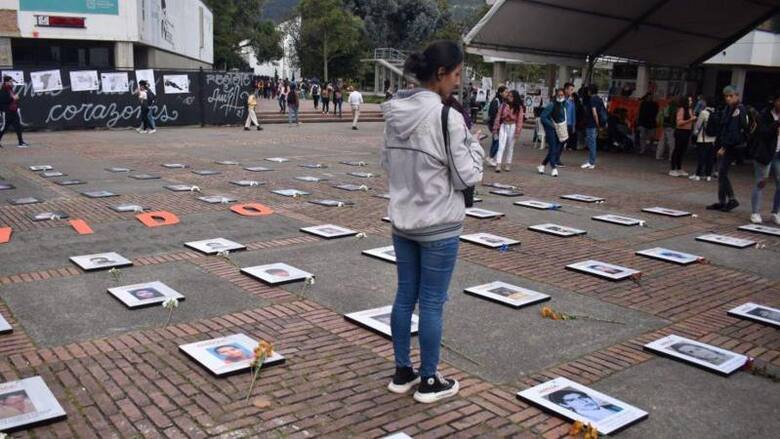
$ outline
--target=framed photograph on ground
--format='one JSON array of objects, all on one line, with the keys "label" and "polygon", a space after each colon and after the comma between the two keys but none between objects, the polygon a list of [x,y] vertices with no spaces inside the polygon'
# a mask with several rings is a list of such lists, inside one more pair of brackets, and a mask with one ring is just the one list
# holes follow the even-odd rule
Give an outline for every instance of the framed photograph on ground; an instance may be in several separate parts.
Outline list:
[{"label": "framed photograph on ground", "polygon": [[217,175],[221,174],[221,172],[212,170],[193,170],[192,173],[201,176],[208,176]]},{"label": "framed photograph on ground", "polygon": [[71,179],[69,180],[65,180],[54,182],[57,184],[63,186],[68,186],[85,184],[86,182],[81,180],[75,179]]},{"label": "framed photograph on ground", "polygon": [[174,298],[183,301],[185,297],[162,282],[157,281],[117,287],[109,288],[108,292],[131,309],[152,306],[160,304],[168,299]]},{"label": "framed photograph on ground", "polygon": [[405,433],[401,432],[397,433],[395,433],[388,436],[383,437],[382,439],[413,439],[413,438]]},{"label": "framed photograph on ground", "polygon": [[239,162],[230,160],[222,160],[218,161],[215,161],[216,164],[230,166],[235,166],[240,164]]},{"label": "framed photograph on ground", "polygon": [[33,197],[23,197],[21,198],[9,199],[8,202],[12,205],[24,205],[41,203],[43,201]]},{"label": "framed photograph on ground", "polygon": [[63,211],[55,211],[51,212],[45,212],[34,214],[30,214],[29,216],[31,220],[36,222],[43,221],[57,220],[68,219],[69,215]]},{"label": "framed photograph on ground", "polygon": [[120,204],[122,205],[113,206],[109,207],[116,212],[123,213],[133,212],[135,213],[142,212],[147,209],[140,205],[134,204]]},{"label": "framed photograph on ground", "polygon": [[292,197],[307,196],[311,194],[308,192],[303,191],[295,189],[282,189],[278,190],[273,190],[272,193],[283,196],[288,197]]},{"label": "framed photograph on ground", "polygon": [[267,158],[264,160],[277,163],[283,163],[288,162],[291,160],[290,159],[282,157],[270,157],[272,158]]},{"label": "framed photograph on ground", "polygon": [[215,238],[199,241],[186,242],[184,245],[208,255],[213,255],[225,251],[233,251],[244,250],[247,248],[242,244],[222,238]]},{"label": "framed photograph on ground", "polygon": [[691,214],[690,212],[672,209],[661,207],[655,207],[647,208],[643,208],[641,212],[644,212],[666,216],[675,217],[681,217],[690,216]]},{"label": "framed photograph on ground", "polygon": [[566,199],[576,201],[588,203],[592,203],[601,202],[605,201],[605,199],[599,197],[587,195],[579,194],[570,194],[561,196],[562,199]]},{"label": "framed photograph on ground", "polygon": [[218,195],[213,195],[215,196],[210,196],[198,197],[198,200],[211,204],[225,204],[235,202],[238,200],[234,198]]},{"label": "framed photograph on ground", "polygon": [[728,311],[728,314],[734,316],[765,323],[775,327],[780,327],[780,309],[770,307],[753,303],[746,303]]},{"label": "framed photograph on ground", "polygon": [[13,330],[12,326],[11,326],[5,318],[1,315],[0,316],[0,334],[4,334],[11,333]]},{"label": "framed photograph on ground", "polygon": [[609,435],[616,432],[647,417],[648,413],[631,405],[565,378],[559,377],[522,391],[517,394],[518,399],[523,400],[543,409],[557,414],[572,421],[579,421],[586,425],[591,424],[601,433]]},{"label": "framed photograph on ground", "polygon": [[52,170],[54,166],[50,165],[33,165],[28,167],[30,170],[36,172]]},{"label": "framed photograph on ground", "polygon": [[362,254],[392,263],[396,263],[396,256],[394,246],[390,246],[382,247],[363,251]]},{"label": "framed photograph on ground", "polygon": [[731,247],[740,248],[744,248],[757,245],[755,241],[733,237],[724,235],[712,234],[707,234],[694,238],[698,241],[707,242]]},{"label": "framed photograph on ground", "polygon": [[237,180],[235,181],[231,181],[230,183],[237,186],[244,187],[256,187],[267,184],[265,182],[252,180]]},{"label": "framed photograph on ground", "polygon": [[563,237],[568,237],[582,235],[588,233],[584,230],[553,224],[548,223],[538,225],[530,226],[529,229],[530,230],[553,235]]},{"label": "framed photograph on ground", "polygon": [[[225,376],[230,374],[249,370],[254,354],[254,349],[258,346],[259,342],[244,334],[233,334],[228,336],[181,345],[179,349],[188,356],[216,376]],[[274,351],[273,355],[265,359],[263,363],[263,368],[285,363],[285,358],[279,353]]]},{"label": "framed photograph on ground", "polygon": [[132,171],[132,169],[123,167],[112,167],[110,168],[106,168],[105,170],[109,172],[116,173],[127,173]]},{"label": "framed photograph on ground", "polygon": [[498,248],[504,246],[504,245],[509,246],[520,244],[520,241],[515,240],[491,234],[481,232],[479,233],[463,235],[459,238],[463,241],[469,242],[491,248]]},{"label": "framed photograph on ground", "polygon": [[356,235],[359,232],[347,228],[331,224],[325,224],[316,226],[301,228],[300,231],[318,236],[327,239],[339,238]]},{"label": "framed photograph on ground", "polygon": [[362,185],[350,184],[338,184],[340,185],[335,185],[332,187],[339,189],[347,191],[353,191],[370,190],[370,188],[368,188]]},{"label": "framed photograph on ground", "polygon": [[665,248],[658,247],[635,252],[638,255],[660,260],[675,263],[681,265],[687,265],[698,262],[702,257],[699,256],[671,250]]},{"label": "framed photograph on ground", "polygon": [[683,361],[716,373],[727,376],[742,368],[748,360],[748,357],[710,345],[676,335],[669,335],[644,345],[644,349],[660,355]]},{"label": "framed photograph on ground", "polygon": [[51,178],[56,177],[67,176],[67,174],[65,174],[59,171],[49,170],[51,171],[44,171],[40,173],[40,176],[46,178]]},{"label": "framed photograph on ground", "polygon": [[29,378],[7,382],[0,384],[0,430],[7,433],[30,427],[53,422],[66,418],[66,413],[48,387],[40,376],[35,376]]},{"label": "framed photograph on ground", "polygon": [[556,210],[561,208],[561,204],[540,201],[536,200],[528,200],[524,201],[519,201],[512,204],[519,206],[526,207],[541,210]]},{"label": "framed photograph on ground", "polygon": [[507,305],[514,308],[519,308],[548,300],[550,296],[545,294],[499,281],[495,281],[490,283],[467,288],[463,292],[479,297],[496,302]]},{"label": "framed photograph on ground", "polygon": [[367,164],[367,163],[363,161],[340,161],[339,163],[344,165],[360,167],[368,165]]},{"label": "framed photograph on ground", "polygon": [[251,172],[264,172],[273,171],[273,169],[265,167],[260,166],[256,166],[254,167],[245,167],[244,170]]},{"label": "framed photograph on ground", "polygon": [[[344,316],[346,320],[389,338],[392,337],[390,322],[392,305],[350,313]],[[415,335],[418,331],[419,319],[416,314],[412,314],[411,329],[411,335]]]},{"label": "framed photograph on ground", "polygon": [[314,169],[321,169],[328,168],[328,166],[324,164],[320,163],[305,163],[298,166],[305,168]]},{"label": "framed photograph on ground", "polygon": [[351,201],[344,201],[328,199],[321,200],[315,200],[309,201],[309,203],[329,207],[340,207],[351,206],[355,203]]},{"label": "framed photograph on ground", "polygon": [[70,261],[77,265],[85,271],[91,271],[125,267],[133,265],[133,262],[114,252],[108,252],[106,253],[102,253],[87,255],[76,256],[70,257]]},{"label": "framed photograph on ground", "polygon": [[388,193],[381,193],[373,195],[373,197],[378,198],[384,199],[386,200],[390,200],[390,194]]},{"label": "framed photograph on ground", "polygon": [[386,216],[381,218],[381,220],[384,222],[391,223],[391,220],[389,216]]},{"label": "framed photograph on ground", "polygon": [[118,194],[108,191],[86,191],[88,192],[83,192],[80,194],[89,198],[105,198],[118,196]]},{"label": "framed photograph on ground", "polygon": [[523,193],[515,190],[509,189],[495,189],[497,190],[493,190],[489,191],[491,194],[508,197],[516,197],[524,195]]},{"label": "framed photograph on ground", "polygon": [[160,165],[168,169],[184,169],[188,167],[186,164],[176,163],[167,163]]},{"label": "framed photograph on ground", "polygon": [[592,217],[593,220],[626,226],[636,226],[641,224],[642,220],[634,218],[616,215],[610,214],[605,215],[601,215]]},{"label": "framed photograph on ground", "polygon": [[497,189],[514,190],[518,188],[516,186],[500,183],[484,183],[483,186]]},{"label": "framed photograph on ground", "polygon": [[568,265],[565,268],[572,270],[593,275],[614,281],[618,281],[623,280],[640,273],[640,271],[595,260],[589,260]]},{"label": "framed photograph on ground", "polygon": [[242,268],[241,272],[264,282],[270,285],[280,285],[293,282],[302,281],[310,277],[314,277],[312,274],[296,268],[284,263],[265,264],[264,265]]},{"label": "framed photograph on ground", "polygon": [[465,212],[467,216],[483,219],[495,218],[500,217],[505,215],[502,213],[485,209],[477,208],[467,208]]},{"label": "framed photograph on ground", "polygon": [[10,190],[15,189],[15,186],[9,183],[4,182],[0,182],[0,190]]},{"label": "framed photograph on ground", "polygon": [[165,189],[176,192],[190,192],[195,186],[183,184],[177,184],[173,185],[168,185],[164,186]]},{"label": "framed photograph on ground", "polygon": [[737,228],[740,230],[780,237],[780,228],[776,227],[772,227],[766,226],[759,224],[747,224],[749,225],[744,225]]},{"label": "framed photograph on ground", "polygon": [[348,172],[347,175],[360,178],[371,178],[378,177],[378,174],[376,174],[365,172]]},{"label": "framed photograph on ground", "polygon": [[158,176],[147,174],[135,174],[137,175],[132,175],[129,177],[138,180],[153,180],[160,179],[160,176]]},{"label": "framed photograph on ground", "polygon": [[327,178],[311,176],[297,176],[299,177],[294,177],[296,180],[306,182],[314,183],[326,181],[328,180]]}]

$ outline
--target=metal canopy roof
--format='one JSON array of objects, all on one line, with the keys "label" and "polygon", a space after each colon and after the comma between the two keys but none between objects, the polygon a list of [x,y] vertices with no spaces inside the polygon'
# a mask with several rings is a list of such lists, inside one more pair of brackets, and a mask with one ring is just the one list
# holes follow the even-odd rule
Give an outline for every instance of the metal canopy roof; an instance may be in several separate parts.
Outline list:
[{"label": "metal canopy roof", "polygon": [[498,52],[580,59],[605,55],[636,60],[658,65],[685,66],[699,64],[725,48],[769,18],[780,12],[780,0],[497,0],[491,9],[465,37],[467,48]]}]

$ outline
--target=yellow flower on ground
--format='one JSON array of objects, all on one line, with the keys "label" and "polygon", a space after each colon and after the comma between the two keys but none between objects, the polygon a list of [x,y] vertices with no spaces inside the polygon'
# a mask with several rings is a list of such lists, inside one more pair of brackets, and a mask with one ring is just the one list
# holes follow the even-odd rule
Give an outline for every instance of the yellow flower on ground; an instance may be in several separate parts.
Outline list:
[{"label": "yellow flower on ground", "polygon": [[260,343],[258,347],[265,353],[266,357],[269,357],[273,355],[273,346],[272,344],[265,341],[260,341]]},{"label": "yellow flower on ground", "polygon": [[554,314],[553,310],[548,306],[544,306],[543,308],[542,306],[541,313],[542,317],[547,318],[551,318]]},{"label": "yellow flower on ground", "polygon": [[578,436],[583,432],[584,428],[584,427],[583,423],[579,421],[575,421],[571,426],[568,434],[571,436]]}]

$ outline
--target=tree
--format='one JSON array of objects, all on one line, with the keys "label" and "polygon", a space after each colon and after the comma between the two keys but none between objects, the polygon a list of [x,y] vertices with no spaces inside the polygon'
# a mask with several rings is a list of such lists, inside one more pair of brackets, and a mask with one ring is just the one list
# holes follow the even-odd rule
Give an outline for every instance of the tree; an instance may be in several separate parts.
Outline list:
[{"label": "tree", "polygon": [[440,0],[349,0],[348,5],[355,14],[364,20],[365,26],[365,34],[371,47],[388,47],[409,50],[414,50],[419,48],[435,34],[442,29],[446,28],[451,21],[446,1]]},{"label": "tree", "polygon": [[223,69],[244,68],[249,67],[241,54],[248,47],[255,55],[259,62],[264,62],[281,58],[284,54],[281,44],[281,35],[276,29],[272,21],[262,19],[262,10],[265,0],[206,0],[207,6],[212,10],[214,23],[214,65]]},{"label": "tree", "polygon": [[363,24],[362,20],[346,9],[343,0],[302,0],[297,9],[301,17],[300,33],[295,41],[298,60],[303,71],[309,74],[320,72],[326,82],[329,78],[334,66],[339,74],[351,74],[360,60]]}]

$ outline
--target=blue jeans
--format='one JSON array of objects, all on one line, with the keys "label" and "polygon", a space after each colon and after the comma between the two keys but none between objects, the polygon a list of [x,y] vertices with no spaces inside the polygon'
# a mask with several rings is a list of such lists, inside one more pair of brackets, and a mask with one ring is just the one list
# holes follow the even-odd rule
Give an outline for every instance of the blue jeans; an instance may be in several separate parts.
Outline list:
[{"label": "blue jeans", "polygon": [[588,163],[594,166],[596,161],[597,139],[597,128],[586,128],[585,140],[586,146],[588,149]]},{"label": "blue jeans", "polygon": [[752,213],[756,214],[760,213],[762,188],[758,186],[760,182],[769,177],[774,172],[775,191],[773,203],[772,213],[776,213],[780,212],[780,153],[777,153],[774,159],[768,164],[764,165],[754,161],[754,171],[755,183],[751,197]]},{"label": "blue jeans", "polygon": [[299,107],[290,105],[287,109],[288,111],[288,123],[291,124],[294,122],[297,124],[299,122],[298,117],[298,108]]},{"label": "blue jeans", "polygon": [[156,129],[156,127],[154,115],[154,109],[150,107],[146,116],[147,118],[147,123],[149,127],[149,129],[154,130]]},{"label": "blue jeans", "polygon": [[448,288],[457,258],[459,239],[455,237],[431,242],[419,242],[393,235],[393,240],[397,263],[398,287],[391,315],[391,327],[396,367],[412,367],[410,356],[411,320],[415,306],[419,301],[419,339],[421,354],[420,376],[431,377],[437,372],[442,334],[442,318],[443,308],[448,296]]},{"label": "blue jeans", "polygon": [[560,162],[560,158],[562,145],[557,136],[555,130],[545,127],[545,136],[549,146],[547,154],[541,165],[545,165],[550,164],[551,168],[555,169]]},{"label": "blue jeans", "polygon": [[491,136],[492,139],[489,157],[491,158],[495,158],[497,154],[499,146],[498,136],[496,135],[495,137]]}]

